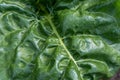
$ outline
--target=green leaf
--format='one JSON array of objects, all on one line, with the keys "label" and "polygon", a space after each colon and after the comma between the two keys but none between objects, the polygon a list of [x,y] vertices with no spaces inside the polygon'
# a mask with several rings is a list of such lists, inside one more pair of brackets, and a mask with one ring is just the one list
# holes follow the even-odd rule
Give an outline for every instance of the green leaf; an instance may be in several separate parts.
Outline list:
[{"label": "green leaf", "polygon": [[[71,41],[69,41],[73,44],[71,44],[71,48],[70,49],[77,52],[78,53],[82,56],[88,56],[85,58],[89,57],[87,58],[92,58],[104,60],[109,60],[109,62],[117,63],[119,66],[120,61],[119,60],[120,53],[113,48],[102,40],[103,39],[97,36],[89,35],[76,35],[78,36],[73,36],[71,37]],[[106,55],[107,57],[107,58],[105,57]],[[99,55],[101,56],[98,56]]]},{"label": "green leaf", "polygon": [[111,2],[113,0],[103,0],[105,1],[97,0],[36,0],[38,1],[32,0],[0,0],[0,58],[0,80],[98,80],[102,79],[106,80],[113,76],[116,73],[120,66],[120,53],[119,49],[120,37],[120,27],[116,24],[118,24],[115,18],[105,13],[99,12],[90,12],[90,8],[97,6],[103,6]]},{"label": "green leaf", "polygon": [[[86,12],[83,14],[82,14],[78,11],[70,10],[72,11],[68,10],[70,11],[67,10],[65,10],[58,13],[58,21],[61,22],[56,24],[59,26],[58,28],[60,31],[61,32],[65,35],[74,34],[86,34],[99,35],[103,37],[109,41],[110,42],[119,42],[120,36],[120,28],[117,24],[115,20],[112,16],[102,13],[96,12]],[[115,35],[117,36],[114,36]]]},{"label": "green leaf", "polygon": [[[84,59],[82,60],[83,59],[79,60],[78,59],[77,64],[83,68],[81,69],[85,72],[82,73],[86,74],[97,73],[101,73],[109,75],[107,76],[111,76],[111,74],[109,68],[107,64],[101,61],[92,59]],[[90,67],[86,69],[85,70],[85,66]]]}]

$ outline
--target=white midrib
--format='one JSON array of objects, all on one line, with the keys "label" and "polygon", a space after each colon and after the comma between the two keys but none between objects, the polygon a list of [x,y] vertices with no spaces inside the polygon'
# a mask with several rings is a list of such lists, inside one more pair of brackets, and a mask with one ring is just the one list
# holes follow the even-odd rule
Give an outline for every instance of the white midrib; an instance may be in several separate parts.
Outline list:
[{"label": "white midrib", "polygon": [[[48,21],[54,32],[58,38],[60,42],[60,44],[61,44],[68,55],[71,61],[73,61],[73,62],[79,71],[79,68],[75,60],[70,53],[67,48],[64,44],[64,41],[63,43],[62,39],[58,33],[55,26],[52,21],[49,15],[48,17],[45,18],[48,20]],[[83,80],[82,76],[81,75],[80,73],[81,80]]]}]

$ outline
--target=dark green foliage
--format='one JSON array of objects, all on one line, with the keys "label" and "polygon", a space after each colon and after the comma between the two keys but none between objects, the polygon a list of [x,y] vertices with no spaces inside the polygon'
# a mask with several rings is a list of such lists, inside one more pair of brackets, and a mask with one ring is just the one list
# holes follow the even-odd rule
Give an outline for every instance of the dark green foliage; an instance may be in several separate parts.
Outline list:
[{"label": "dark green foliage", "polygon": [[[119,0],[0,0],[0,80],[108,80],[119,70],[120,66],[120,26],[119,28],[120,20],[119,22],[120,15],[119,17],[120,9]],[[110,5],[113,6],[115,7],[110,7]]]}]

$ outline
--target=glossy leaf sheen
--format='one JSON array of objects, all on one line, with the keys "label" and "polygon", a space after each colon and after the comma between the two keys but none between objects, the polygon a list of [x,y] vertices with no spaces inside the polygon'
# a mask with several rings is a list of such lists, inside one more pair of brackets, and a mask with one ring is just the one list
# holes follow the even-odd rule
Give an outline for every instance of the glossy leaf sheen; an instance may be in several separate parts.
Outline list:
[{"label": "glossy leaf sheen", "polygon": [[105,1],[97,0],[40,0],[36,1],[26,0],[0,0],[0,80],[98,80],[103,79],[101,80],[106,80],[112,77],[120,67],[120,51],[119,46],[120,48],[120,28],[117,23],[115,18],[105,13],[99,12],[90,12],[86,9],[97,6],[105,5],[110,0],[103,0]]}]

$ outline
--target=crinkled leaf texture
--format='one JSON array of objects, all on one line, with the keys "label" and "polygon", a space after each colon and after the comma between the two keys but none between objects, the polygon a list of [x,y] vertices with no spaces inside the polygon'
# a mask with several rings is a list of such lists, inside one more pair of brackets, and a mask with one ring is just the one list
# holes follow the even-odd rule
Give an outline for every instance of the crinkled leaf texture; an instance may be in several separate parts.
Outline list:
[{"label": "crinkled leaf texture", "polygon": [[[120,44],[120,32],[120,28],[117,24],[116,20],[111,16],[107,14],[99,12],[88,12],[86,9],[92,6],[100,5],[106,2],[110,2],[107,0],[103,1],[99,0],[89,0],[87,3],[87,0],[73,0],[69,1],[65,0],[53,0],[56,2],[45,0],[49,2],[49,3],[45,3],[44,0],[39,0],[36,2],[33,0],[34,6],[27,0],[24,1],[20,0],[0,0],[0,80],[101,80],[106,80],[113,76],[120,67],[120,48],[119,50]],[[43,15],[43,10],[46,9],[46,4],[47,4],[48,10],[55,9],[54,13],[48,15],[48,13]],[[40,3],[45,5],[40,6],[40,13],[36,12],[36,7],[34,8],[35,4]],[[93,5],[88,3],[96,1]],[[50,5],[54,3],[54,6]],[[82,12],[81,10],[80,6],[82,7]],[[37,18],[38,15],[41,18]],[[83,5],[80,4],[83,3]]]}]

